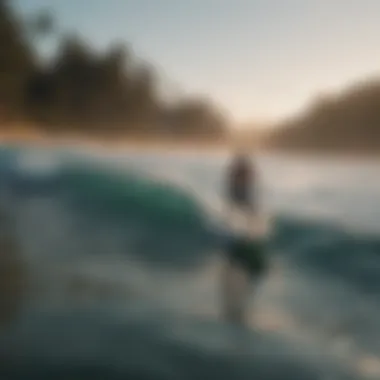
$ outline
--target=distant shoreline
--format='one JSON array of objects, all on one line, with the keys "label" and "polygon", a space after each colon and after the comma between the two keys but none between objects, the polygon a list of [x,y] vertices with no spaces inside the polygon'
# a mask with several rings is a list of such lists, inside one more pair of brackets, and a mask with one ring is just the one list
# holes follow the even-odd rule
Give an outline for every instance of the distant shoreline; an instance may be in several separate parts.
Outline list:
[{"label": "distant shoreline", "polygon": [[350,160],[380,160],[380,152],[366,151],[360,150],[353,151],[338,149],[335,150],[331,149],[321,150],[323,149],[309,149],[275,148],[263,148],[261,152],[281,157],[292,158],[292,159],[299,158],[313,158],[324,161],[329,160],[345,159]]},{"label": "distant shoreline", "polygon": [[228,151],[232,145],[227,141],[220,141],[212,142],[208,140],[202,140],[198,138],[191,139],[179,138],[158,137],[136,136],[129,135],[123,136],[87,136],[79,134],[68,133],[46,134],[39,131],[27,128],[15,129],[11,132],[5,131],[0,131],[0,144],[17,144],[48,147],[77,146],[83,146],[92,148],[109,150],[111,149],[116,150],[141,151],[145,150],[154,151],[162,151],[162,150],[179,153],[184,152],[192,152],[196,151],[200,152],[221,153]]},{"label": "distant shoreline", "polygon": [[[90,137],[78,134],[69,133],[65,134],[46,134],[32,128],[14,128],[12,132],[4,130],[0,134],[0,144],[18,144],[34,146],[53,147],[87,147],[99,150],[112,151],[144,152],[142,151],[156,152],[160,153],[164,151],[170,153],[196,153],[225,154],[232,150],[234,146],[233,140],[228,140],[212,142],[209,140],[177,138],[160,137],[134,136],[129,135],[109,137],[110,136],[92,136]],[[252,143],[252,151],[262,155],[285,157],[290,159],[301,158],[322,159],[323,161],[340,159],[357,160],[380,160],[380,152],[367,151],[357,151],[353,152],[329,149],[324,151],[320,149],[307,149],[275,148],[265,147],[254,148]]]}]

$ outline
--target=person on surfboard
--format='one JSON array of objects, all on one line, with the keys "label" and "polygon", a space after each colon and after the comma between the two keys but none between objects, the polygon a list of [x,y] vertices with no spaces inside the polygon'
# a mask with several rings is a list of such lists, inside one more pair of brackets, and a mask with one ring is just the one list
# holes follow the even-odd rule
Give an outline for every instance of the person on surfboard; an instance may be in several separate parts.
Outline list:
[{"label": "person on surfboard", "polygon": [[228,206],[228,212],[227,217],[231,222],[237,211],[238,217],[242,216],[243,222],[238,229],[238,233],[233,235],[229,240],[228,246],[226,247],[227,263],[224,274],[223,283],[224,315],[228,321],[243,324],[245,316],[245,311],[249,295],[249,290],[253,279],[257,279],[264,271],[264,264],[262,256],[262,248],[260,240],[252,237],[251,232],[253,228],[252,222],[258,213],[257,204],[257,171],[248,154],[238,153],[233,157],[226,176],[226,199]]}]

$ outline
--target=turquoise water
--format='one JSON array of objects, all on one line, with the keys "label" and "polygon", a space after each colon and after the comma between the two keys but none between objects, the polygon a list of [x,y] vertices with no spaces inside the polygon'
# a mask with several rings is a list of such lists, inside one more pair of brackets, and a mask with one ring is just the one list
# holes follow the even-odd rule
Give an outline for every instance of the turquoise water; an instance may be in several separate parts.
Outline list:
[{"label": "turquoise water", "polygon": [[221,321],[219,317],[219,275],[223,259],[221,252],[224,242],[214,227],[221,223],[222,176],[225,159],[222,155],[193,155],[81,152],[74,149],[41,150],[20,147],[0,150],[0,205],[7,217],[6,230],[15,237],[30,274],[28,295],[22,303],[12,324],[4,327],[0,336],[1,373],[5,379],[55,378],[108,379],[190,379],[194,378],[251,379],[258,376],[263,379],[380,379],[380,302],[380,208],[376,207],[380,199],[380,170],[377,162],[343,162],[313,159],[297,160],[286,157],[260,157],[259,162],[262,177],[262,201],[272,220],[268,254],[270,265],[268,274],[256,289],[249,314],[250,331],[240,330]]}]

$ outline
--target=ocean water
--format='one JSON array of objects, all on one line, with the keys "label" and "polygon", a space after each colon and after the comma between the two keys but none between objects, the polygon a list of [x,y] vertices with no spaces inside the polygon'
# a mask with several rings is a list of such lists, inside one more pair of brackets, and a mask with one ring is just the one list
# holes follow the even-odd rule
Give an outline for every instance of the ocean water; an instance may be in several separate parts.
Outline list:
[{"label": "ocean water", "polygon": [[[248,328],[239,328],[228,324],[220,318],[220,275],[223,264],[223,235],[215,232],[223,221],[222,184],[226,157],[221,154],[134,153],[122,151],[109,153],[80,148],[42,149],[19,146],[0,149],[0,224],[2,238],[11,236],[16,245],[13,255],[22,269],[23,286],[6,285],[0,296],[1,307],[11,316],[0,326],[0,374],[2,379],[237,379],[290,379],[294,380],[333,379],[380,379],[380,167],[378,162],[370,161],[262,156],[258,158],[261,180],[261,201],[270,221],[268,244],[269,271],[263,280],[254,286],[250,303]],[[2,276],[16,278],[20,270],[3,269]]]}]

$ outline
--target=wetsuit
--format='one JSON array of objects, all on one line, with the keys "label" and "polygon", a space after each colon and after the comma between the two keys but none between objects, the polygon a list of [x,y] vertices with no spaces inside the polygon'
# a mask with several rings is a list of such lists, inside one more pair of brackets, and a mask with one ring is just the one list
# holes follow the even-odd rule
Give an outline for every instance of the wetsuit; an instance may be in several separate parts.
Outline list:
[{"label": "wetsuit", "polygon": [[[222,280],[223,288],[223,315],[228,321],[235,322],[240,324],[244,323],[250,286],[253,280],[257,281],[257,279],[265,273],[265,262],[263,254],[264,248],[261,240],[253,239],[249,236],[243,234],[231,238],[227,245],[225,250],[227,261],[226,269]],[[227,174],[226,198],[232,209],[232,213],[235,209],[247,216],[247,224],[256,211],[255,189],[256,185],[256,174],[254,168],[251,164],[248,157],[240,156],[235,158]]]},{"label": "wetsuit", "polygon": [[[248,223],[250,216],[257,211],[255,205],[255,172],[248,158],[242,157],[238,157],[233,162],[228,175],[228,191],[227,198],[232,206],[239,209],[248,216]],[[252,274],[256,275],[263,271],[263,264],[261,254],[263,250],[261,239],[256,240],[249,237],[240,236],[231,240],[227,250],[229,262],[242,266]]]},{"label": "wetsuit", "polygon": [[254,203],[253,200],[254,171],[248,159],[241,157],[237,157],[232,164],[228,177],[227,194],[227,198],[234,206],[238,206],[240,208],[252,209]]}]

